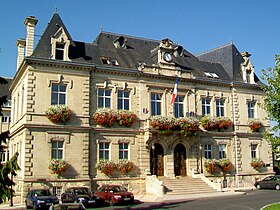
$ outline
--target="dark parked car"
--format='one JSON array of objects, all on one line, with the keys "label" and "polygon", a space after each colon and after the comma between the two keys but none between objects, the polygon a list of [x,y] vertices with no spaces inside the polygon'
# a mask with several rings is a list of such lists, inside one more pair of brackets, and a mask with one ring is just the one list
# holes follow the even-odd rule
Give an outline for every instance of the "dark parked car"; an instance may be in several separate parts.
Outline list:
[{"label": "dark parked car", "polygon": [[133,193],[127,191],[127,189],[122,186],[118,185],[102,185],[95,193],[95,195],[99,197],[105,202],[107,202],[111,205],[120,204],[134,204],[134,197]]},{"label": "dark parked car", "polygon": [[48,190],[50,189],[42,188],[36,188],[32,189],[27,193],[25,201],[26,208],[27,210],[30,206],[31,207],[34,209],[44,208],[48,208],[52,205],[55,204],[59,204],[59,199]]},{"label": "dark parked car", "polygon": [[82,203],[86,206],[93,205],[99,205],[100,203],[100,199],[92,193],[88,187],[82,186],[84,187],[69,187],[69,188],[65,190],[65,192],[61,194],[61,202],[64,203]]},{"label": "dark parked car", "polygon": [[259,181],[256,181],[254,185],[257,189],[265,188],[269,189],[273,189],[280,190],[280,176],[269,176]]}]

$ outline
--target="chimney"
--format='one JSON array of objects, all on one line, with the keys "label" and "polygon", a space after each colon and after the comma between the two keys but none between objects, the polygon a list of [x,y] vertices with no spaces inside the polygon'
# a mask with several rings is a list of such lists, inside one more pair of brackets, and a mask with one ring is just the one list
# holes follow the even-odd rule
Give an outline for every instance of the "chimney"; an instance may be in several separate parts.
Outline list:
[{"label": "chimney", "polygon": [[35,25],[36,25],[38,21],[34,16],[30,16],[25,19],[24,23],[26,26],[27,33],[26,36],[26,48],[25,55],[28,56],[32,55],[33,51],[34,39],[34,33]]},{"label": "chimney", "polygon": [[17,65],[17,71],[20,66],[24,58],[24,50],[26,43],[25,39],[20,38],[20,40],[19,38],[16,42],[17,48],[18,46],[18,50]]}]

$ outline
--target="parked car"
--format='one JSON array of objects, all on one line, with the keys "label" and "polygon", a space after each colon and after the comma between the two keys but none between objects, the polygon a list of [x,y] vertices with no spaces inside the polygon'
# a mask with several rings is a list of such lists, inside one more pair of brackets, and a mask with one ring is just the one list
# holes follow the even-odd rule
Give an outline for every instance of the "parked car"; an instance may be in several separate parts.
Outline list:
[{"label": "parked car", "polygon": [[93,205],[98,205],[101,203],[99,197],[94,195],[90,190],[88,187],[82,186],[84,187],[70,187],[66,189],[64,193],[61,194],[61,202],[64,203],[82,203],[86,206]]},{"label": "parked car", "polygon": [[268,189],[273,189],[280,190],[280,176],[274,175],[275,176],[270,176],[266,177],[263,179],[259,181],[256,181],[254,185],[257,189],[267,188]]},{"label": "parked car", "polygon": [[59,204],[59,200],[56,196],[51,193],[49,189],[43,188],[35,188],[30,190],[29,191],[26,196],[25,202],[26,208],[27,210],[30,206],[31,207],[34,209],[45,208],[50,208],[48,207],[54,204]]},{"label": "parked car", "polygon": [[133,193],[127,191],[127,189],[122,186],[118,185],[102,185],[96,192],[95,190],[95,195],[99,197],[105,202],[108,202],[111,206],[117,204],[134,204],[134,197]]},{"label": "parked car", "polygon": [[74,210],[86,210],[85,206],[81,203],[63,203],[59,204],[53,205],[48,209],[51,210],[71,210],[69,209]]}]

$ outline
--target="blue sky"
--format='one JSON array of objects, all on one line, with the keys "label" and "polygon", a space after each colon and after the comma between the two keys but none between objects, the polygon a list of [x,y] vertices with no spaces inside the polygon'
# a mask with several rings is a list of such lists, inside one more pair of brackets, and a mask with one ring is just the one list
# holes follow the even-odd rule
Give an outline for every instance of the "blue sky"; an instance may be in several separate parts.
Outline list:
[{"label": "blue sky", "polygon": [[41,35],[51,18],[56,8],[73,39],[78,41],[91,42],[96,38],[101,29],[105,31],[158,40],[168,38],[179,44],[192,53],[196,54],[233,42],[240,52],[247,51],[252,55],[251,59],[255,68],[257,75],[261,77],[261,70],[275,65],[275,54],[280,53],[280,0],[269,0],[265,1],[259,0],[172,0],[90,0],[86,1],[82,0],[34,0],[16,1],[0,0],[0,76],[9,77],[14,77],[16,70],[16,66],[17,48],[15,43],[18,38],[25,38],[25,26],[23,22],[27,16],[33,15],[39,20],[34,31],[36,35]]}]

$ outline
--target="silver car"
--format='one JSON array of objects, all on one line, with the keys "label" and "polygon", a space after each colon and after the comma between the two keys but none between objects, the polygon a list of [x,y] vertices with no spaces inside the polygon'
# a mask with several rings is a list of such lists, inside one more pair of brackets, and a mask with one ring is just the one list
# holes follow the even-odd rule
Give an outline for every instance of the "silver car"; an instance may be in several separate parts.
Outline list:
[{"label": "silver car", "polygon": [[263,179],[259,181],[256,181],[254,185],[257,189],[265,189],[263,188],[269,189],[273,189],[280,190],[280,176],[274,175],[272,176],[265,177],[264,179]]}]

